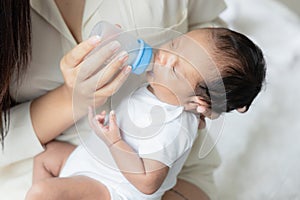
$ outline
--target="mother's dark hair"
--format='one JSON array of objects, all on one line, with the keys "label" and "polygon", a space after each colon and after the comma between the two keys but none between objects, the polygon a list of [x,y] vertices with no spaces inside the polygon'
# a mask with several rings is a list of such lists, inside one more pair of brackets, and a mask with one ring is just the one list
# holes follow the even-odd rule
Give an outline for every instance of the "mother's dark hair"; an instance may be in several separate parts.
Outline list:
[{"label": "mother's dark hair", "polygon": [[1,79],[0,86],[0,116],[1,120],[0,127],[0,139],[3,149],[4,145],[4,139],[8,131],[9,127],[9,109],[13,103],[10,96],[9,92],[9,88],[10,82],[14,73],[15,73],[16,77],[16,81],[18,81],[22,72],[26,69],[31,56],[31,32],[30,9],[30,5],[29,0],[1,0],[0,3],[0,81]]}]

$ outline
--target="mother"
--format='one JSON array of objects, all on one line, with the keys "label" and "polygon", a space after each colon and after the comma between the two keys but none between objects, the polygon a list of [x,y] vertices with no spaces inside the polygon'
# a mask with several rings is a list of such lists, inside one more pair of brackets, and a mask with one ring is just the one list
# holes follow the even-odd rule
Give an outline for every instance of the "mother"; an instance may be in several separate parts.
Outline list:
[{"label": "mother", "polygon": [[[131,0],[125,1],[111,0],[32,0],[1,0],[0,7],[0,39],[1,81],[0,85],[1,91],[0,95],[1,119],[0,127],[3,152],[0,156],[0,195],[6,199],[20,199],[24,197],[26,190],[30,187],[31,167],[32,157],[44,150],[44,145],[55,138],[78,145],[76,131],[84,132],[89,131],[84,119],[79,119],[86,114],[84,109],[77,112],[77,131],[74,126],[72,103],[72,94],[79,69],[89,69],[89,74],[98,71],[97,67],[117,49],[118,45],[112,44],[101,50],[86,62],[82,62],[83,58],[100,42],[98,37],[87,39],[92,28],[98,21],[105,20],[115,24],[120,24],[124,30],[131,30],[146,27],[153,27],[162,28],[150,33],[138,35],[142,32],[134,31],[138,36],[148,41],[154,42],[167,36],[165,28],[183,32],[203,26],[211,26],[220,22],[218,15],[225,7],[223,0],[167,0],[161,1],[143,0]],[[178,184],[169,192],[165,195],[164,199],[213,199],[215,194],[212,173],[219,161],[217,153],[213,151],[207,158],[201,160],[197,158],[201,138],[201,134],[196,141],[191,153],[179,177]],[[93,90],[96,83],[91,75],[76,82],[76,88],[85,88],[85,92],[77,94],[85,108],[93,103],[89,100],[95,96],[96,105],[102,109],[110,110],[110,97],[125,81],[128,77],[128,68],[119,69],[123,62],[117,61],[104,68],[109,70],[104,74],[102,84],[97,86],[97,91]],[[126,83],[126,87],[134,87],[142,81],[142,77],[135,77],[131,76]],[[116,97],[122,98],[122,88]]]}]

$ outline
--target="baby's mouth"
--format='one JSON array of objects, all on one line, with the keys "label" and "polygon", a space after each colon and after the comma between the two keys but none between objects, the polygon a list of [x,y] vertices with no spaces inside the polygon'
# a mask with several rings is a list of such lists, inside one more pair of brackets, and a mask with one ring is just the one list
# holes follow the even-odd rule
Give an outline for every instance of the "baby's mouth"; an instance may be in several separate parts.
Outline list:
[{"label": "baby's mouth", "polygon": [[154,75],[154,74],[153,70],[145,72],[148,73],[146,74],[153,77]]}]

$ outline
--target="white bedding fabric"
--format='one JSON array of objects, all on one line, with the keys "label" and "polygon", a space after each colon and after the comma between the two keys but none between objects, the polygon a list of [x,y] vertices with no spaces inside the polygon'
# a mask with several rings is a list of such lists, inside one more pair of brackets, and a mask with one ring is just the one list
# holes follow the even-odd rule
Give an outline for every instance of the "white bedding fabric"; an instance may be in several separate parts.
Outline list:
[{"label": "white bedding fabric", "polygon": [[244,33],[254,40],[264,51],[267,63],[267,82],[263,92],[259,96],[246,114],[228,114],[225,118],[224,128],[220,139],[217,144],[223,161],[221,166],[215,175],[220,194],[220,199],[225,200],[300,200],[300,125],[299,121],[300,99],[300,18],[278,2],[271,0],[227,0],[228,8],[222,17],[229,23],[229,27]]}]

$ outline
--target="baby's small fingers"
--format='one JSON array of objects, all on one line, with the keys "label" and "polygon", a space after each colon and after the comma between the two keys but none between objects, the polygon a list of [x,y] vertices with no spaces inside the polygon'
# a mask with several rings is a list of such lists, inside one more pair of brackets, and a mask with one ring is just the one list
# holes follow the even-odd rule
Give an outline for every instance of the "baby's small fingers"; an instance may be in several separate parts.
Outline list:
[{"label": "baby's small fingers", "polygon": [[115,112],[113,109],[110,113],[109,119],[110,121],[109,120],[110,127],[109,125],[109,130],[114,130],[119,127],[117,125]]},{"label": "baby's small fingers", "polygon": [[88,118],[89,124],[92,128],[96,127],[94,125],[93,118],[94,120],[93,114],[94,116],[93,111],[93,110],[91,106],[89,106],[88,109]]},{"label": "baby's small fingers", "polygon": [[202,113],[201,114],[206,112],[207,110],[205,106],[197,106],[196,110],[197,110],[198,113]]},{"label": "baby's small fingers", "polygon": [[199,130],[204,129],[206,127],[206,123],[205,116],[201,114],[200,117],[200,119],[198,127]]},{"label": "baby's small fingers", "polygon": [[98,115],[97,115],[94,117],[96,121],[97,120],[100,124],[104,124],[105,120],[105,117],[106,113],[107,112],[103,111]]},{"label": "baby's small fingers", "polygon": [[100,119],[101,120],[97,119],[97,116],[95,116],[92,121],[94,128],[95,126],[97,130],[98,129],[102,131],[103,127],[104,127],[103,123],[99,122],[102,120]]},{"label": "baby's small fingers", "polygon": [[211,111],[211,109],[207,109],[206,111],[202,113],[205,117],[209,117],[207,118],[214,120],[212,119],[216,119],[222,114]]}]

